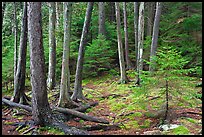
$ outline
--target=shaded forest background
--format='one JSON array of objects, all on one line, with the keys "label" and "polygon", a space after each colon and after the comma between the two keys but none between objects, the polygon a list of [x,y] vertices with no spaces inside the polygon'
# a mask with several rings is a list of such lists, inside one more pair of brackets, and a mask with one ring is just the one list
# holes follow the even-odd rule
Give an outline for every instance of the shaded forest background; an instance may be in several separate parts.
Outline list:
[{"label": "shaded forest background", "polygon": [[[183,67],[188,75],[201,77],[202,73],[201,69],[202,65],[202,4],[198,2],[164,2],[163,5],[159,31],[158,48],[162,50],[165,47],[176,49],[186,61]],[[106,40],[98,35],[98,6],[95,2],[90,27],[90,34],[88,40],[88,44],[86,47],[84,67],[83,74],[83,78],[96,76],[100,76],[105,72],[109,72],[118,76],[119,71],[119,67],[117,47],[117,37],[115,15],[112,5],[107,2],[105,4],[105,9],[106,19],[105,17]],[[2,77],[3,93],[6,88],[6,83],[12,83],[13,79],[13,74],[14,60],[13,56],[14,52],[14,17],[13,13],[14,9],[13,3],[6,3],[6,7],[4,11],[4,17],[2,31]],[[81,2],[79,3],[74,3],[73,8],[71,34],[70,57],[70,65],[71,80],[73,83],[76,66],[79,44],[84,21],[84,17],[86,9],[86,3]],[[60,83],[62,57],[63,51],[63,17],[62,12],[59,12],[58,23],[60,24],[56,30],[56,38],[57,42],[56,49],[56,82]],[[129,42],[129,56],[132,63],[135,67],[136,56],[134,42],[134,14],[133,3],[129,2],[127,5],[127,15]],[[49,52],[49,39],[48,34],[49,12],[49,8],[44,2],[42,6],[43,28],[43,42],[45,53],[46,69],[48,72]],[[148,10],[146,5],[145,7],[145,26],[144,49],[144,60],[149,61],[150,48],[151,42],[151,36],[148,36],[147,31],[148,27],[147,26]],[[17,25],[18,32],[20,32],[23,6],[22,3],[16,3],[17,19]],[[26,80],[29,81],[30,70],[29,52],[27,52],[26,74],[27,78]],[[148,70],[148,64],[144,62],[144,70]],[[121,29],[123,41],[124,44],[124,32],[122,27]],[[18,43],[20,38],[20,33],[17,32]],[[62,11],[62,5],[59,5],[60,11]],[[123,19],[123,12],[121,12],[121,19]],[[121,21],[121,27],[123,25],[123,21]],[[122,10],[122,3],[121,5],[120,4]],[[29,51],[29,46],[27,50]]]}]

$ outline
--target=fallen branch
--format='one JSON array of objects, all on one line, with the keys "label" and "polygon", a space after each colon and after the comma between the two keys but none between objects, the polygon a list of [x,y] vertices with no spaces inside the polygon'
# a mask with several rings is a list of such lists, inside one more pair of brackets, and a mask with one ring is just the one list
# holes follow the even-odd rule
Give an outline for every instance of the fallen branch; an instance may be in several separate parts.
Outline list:
[{"label": "fallen branch", "polygon": [[31,131],[35,129],[35,127],[32,127],[28,129],[22,133],[23,135],[26,134]]},{"label": "fallen branch", "polygon": [[62,113],[69,114],[82,118],[82,119],[94,122],[100,123],[109,124],[109,121],[108,121],[104,119],[92,116],[90,116],[85,114],[72,109],[57,107],[53,107],[52,109]]}]

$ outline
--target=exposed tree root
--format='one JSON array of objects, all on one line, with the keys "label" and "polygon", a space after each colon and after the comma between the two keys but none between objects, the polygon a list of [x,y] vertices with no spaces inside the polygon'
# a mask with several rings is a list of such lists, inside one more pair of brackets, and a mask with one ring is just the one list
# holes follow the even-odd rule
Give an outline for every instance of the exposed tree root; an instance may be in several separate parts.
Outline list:
[{"label": "exposed tree root", "polygon": [[82,119],[94,122],[100,123],[109,124],[109,121],[108,121],[104,119],[92,116],[87,115],[85,114],[72,109],[63,108],[57,107],[53,107],[53,110],[55,110],[62,113],[69,114],[82,118]]},{"label": "exposed tree root", "polygon": [[98,104],[98,102],[92,102],[92,103],[82,106],[75,108],[73,109],[80,112],[84,112],[85,111],[89,108],[93,106],[99,105]]},{"label": "exposed tree root", "polygon": [[83,129],[87,130],[88,131],[99,130],[103,129],[104,131],[111,130],[115,130],[120,129],[119,124],[114,124],[112,125],[97,125],[85,127]]},{"label": "exposed tree root", "polygon": [[[76,111],[77,110],[85,111],[84,110],[89,107],[97,104],[97,102],[93,102],[93,103],[86,105],[83,107],[79,107],[74,110],[72,109],[63,108],[57,107],[52,107],[52,109],[57,111],[63,113],[76,116],[82,118],[82,119],[94,122],[100,123],[109,124],[109,121],[108,121],[104,119],[92,116],[87,115],[83,113]],[[48,123],[51,125],[55,127],[59,128],[65,132],[65,134],[82,135],[88,134],[87,132],[83,131],[80,130],[73,127],[69,127],[61,121],[57,119],[60,119],[58,118],[53,115],[52,116],[53,118],[52,123]],[[28,106],[16,103],[3,98],[2,97],[2,102],[3,102],[8,105],[14,107],[16,107],[24,109],[30,112],[32,112],[32,108]]]}]

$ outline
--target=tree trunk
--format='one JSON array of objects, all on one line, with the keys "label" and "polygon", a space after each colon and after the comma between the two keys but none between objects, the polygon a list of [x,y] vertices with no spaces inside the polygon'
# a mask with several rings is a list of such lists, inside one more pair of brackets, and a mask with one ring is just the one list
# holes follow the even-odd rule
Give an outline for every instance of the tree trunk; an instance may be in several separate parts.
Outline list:
[{"label": "tree trunk", "polygon": [[147,15],[147,31],[146,32],[147,36],[152,36],[152,32],[154,20],[155,6],[155,2],[148,2]]},{"label": "tree trunk", "polygon": [[110,4],[110,20],[111,22],[115,22],[116,21],[115,18],[115,6],[114,2],[109,2]]},{"label": "tree trunk", "polygon": [[28,5],[28,32],[30,48],[30,62],[31,76],[32,96],[32,116],[35,123],[41,125],[50,124],[51,110],[48,101],[47,93],[46,80],[45,62],[43,45],[42,36],[42,24],[41,7],[41,3],[39,2],[29,2]]},{"label": "tree trunk", "polygon": [[61,2],[55,2],[56,4],[56,28],[58,29],[60,25],[60,6]]},{"label": "tree trunk", "polygon": [[6,6],[6,2],[2,2],[2,26],[3,28],[3,24],[4,14]]},{"label": "tree trunk", "polygon": [[82,92],[82,77],[83,63],[85,46],[87,43],[87,37],[90,24],[92,12],[93,6],[94,3],[92,2],[88,2],[88,6],[87,7],[85,19],[82,33],[80,43],[78,55],[77,65],[75,77],[74,90],[74,92],[71,98],[72,98],[72,100],[82,99],[86,99],[85,98]]},{"label": "tree trunk", "polygon": [[143,61],[142,57],[143,53],[143,49],[144,33],[144,2],[140,2],[139,13],[138,28],[138,48],[137,63],[138,64],[137,67],[138,76],[137,80],[139,80],[135,82],[138,84],[140,84],[140,78],[141,72],[143,69]]},{"label": "tree trunk", "polygon": [[154,71],[155,67],[155,61],[151,59],[155,56],[156,56],[156,52],[158,43],[159,27],[159,25],[161,14],[161,9],[162,7],[161,2],[157,2],[156,6],[156,10],[154,23],[153,32],[152,39],[151,48],[150,57],[150,61],[151,65],[149,65],[149,71],[152,71],[150,72]]},{"label": "tree trunk", "polygon": [[125,39],[125,53],[126,67],[127,70],[132,69],[132,64],[129,57],[129,50],[128,37],[128,33],[127,18],[126,3],[127,2],[123,2],[123,6],[124,18],[124,25]]},{"label": "tree trunk", "polygon": [[24,7],[22,19],[21,33],[20,42],[19,52],[18,65],[17,70],[14,81],[14,92],[13,101],[17,103],[20,101],[20,103],[26,104],[27,102],[25,101],[27,101],[25,97],[26,96],[24,92],[25,88],[25,83],[26,65],[26,61],[27,43],[27,30],[28,32],[27,23],[27,4],[28,3],[24,2]]},{"label": "tree trunk", "polygon": [[72,3],[70,2],[65,2],[63,3],[64,9],[64,42],[63,51],[62,68],[61,78],[60,93],[60,97],[59,99],[58,106],[63,107],[69,107],[70,104],[71,106],[71,100],[70,96],[68,92],[70,91],[70,74],[69,65],[70,47],[70,39],[71,21],[72,7]]},{"label": "tree trunk", "polygon": [[126,74],[125,66],[124,57],[123,50],[122,41],[121,30],[120,32],[121,28],[120,17],[120,13],[119,2],[115,2],[116,14],[117,29],[118,45],[119,62],[120,66],[120,72],[121,76],[120,81],[122,83],[127,83],[128,81]]},{"label": "tree trunk", "polygon": [[138,47],[138,2],[134,2],[134,26],[135,40],[135,47],[136,55],[135,53],[136,57],[136,64],[135,62],[136,66],[137,69],[137,61]]},{"label": "tree trunk", "polygon": [[55,4],[54,2],[50,2],[49,7],[50,5],[49,10],[49,66],[48,75],[47,84],[49,89],[53,89],[55,85],[55,76],[56,60],[56,51],[55,34],[55,27],[56,15],[56,11]]},{"label": "tree trunk", "polygon": [[106,36],[105,27],[105,13],[104,2],[100,2],[98,3],[99,7],[99,32],[98,33],[103,35]]},{"label": "tree trunk", "polygon": [[[18,41],[17,31],[18,27],[17,29],[18,25],[17,18],[17,6],[15,2],[14,3],[14,38],[15,36],[14,45],[14,79],[15,79],[17,68],[18,54],[17,49],[18,51],[18,45],[17,41]],[[15,81],[14,84],[15,86]]]}]

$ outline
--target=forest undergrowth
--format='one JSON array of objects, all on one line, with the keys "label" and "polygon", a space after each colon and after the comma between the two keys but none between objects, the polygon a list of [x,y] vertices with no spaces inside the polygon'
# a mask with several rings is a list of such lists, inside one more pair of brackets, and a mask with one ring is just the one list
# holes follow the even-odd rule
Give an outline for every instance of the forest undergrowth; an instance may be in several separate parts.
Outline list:
[{"label": "forest undergrowth", "polygon": [[[89,115],[103,118],[109,121],[111,125],[117,125],[115,126],[109,126],[105,127],[105,125],[83,120],[79,118],[75,118],[65,123],[70,126],[74,126],[78,128],[84,128],[88,129],[92,126],[104,126],[104,128],[99,130],[96,129],[88,132],[91,134],[102,135],[110,135],[114,134],[117,135],[124,134],[128,135],[133,134],[145,134],[149,131],[155,132],[159,131],[159,134],[168,135],[184,135],[182,134],[191,135],[200,134],[202,127],[201,118],[202,120],[202,100],[198,98],[202,97],[202,91],[201,87],[195,87],[201,80],[198,78],[186,76],[178,76],[173,80],[169,82],[169,111],[168,118],[169,124],[175,124],[180,125],[176,128],[165,131],[160,131],[159,125],[161,125],[162,117],[164,115],[165,97],[165,83],[164,76],[158,73],[153,75],[144,73],[141,77],[142,81],[140,86],[135,85],[135,73],[132,69],[126,72],[130,81],[128,84],[118,84],[119,77],[109,73],[93,78],[87,78],[83,80],[83,91],[85,96],[89,102],[98,101],[98,105],[89,109],[85,112]],[[20,134],[31,134],[31,132],[25,132],[29,127],[15,127],[11,125],[17,122],[25,121],[31,119],[31,114],[27,113],[22,110],[15,108],[11,108],[7,106],[3,106],[2,111],[2,120],[3,118],[2,128],[3,134],[15,135]],[[45,135],[50,134],[56,135],[63,134],[65,133],[51,127],[37,127],[36,133]],[[57,87],[56,89],[48,92],[49,101],[51,105],[56,105],[58,100],[59,90]],[[29,96],[31,96],[31,87],[27,86],[28,91],[25,93]],[[10,92],[4,92],[3,96],[11,96]],[[19,112],[23,113],[22,116]],[[72,89],[73,85],[71,85]]]}]

